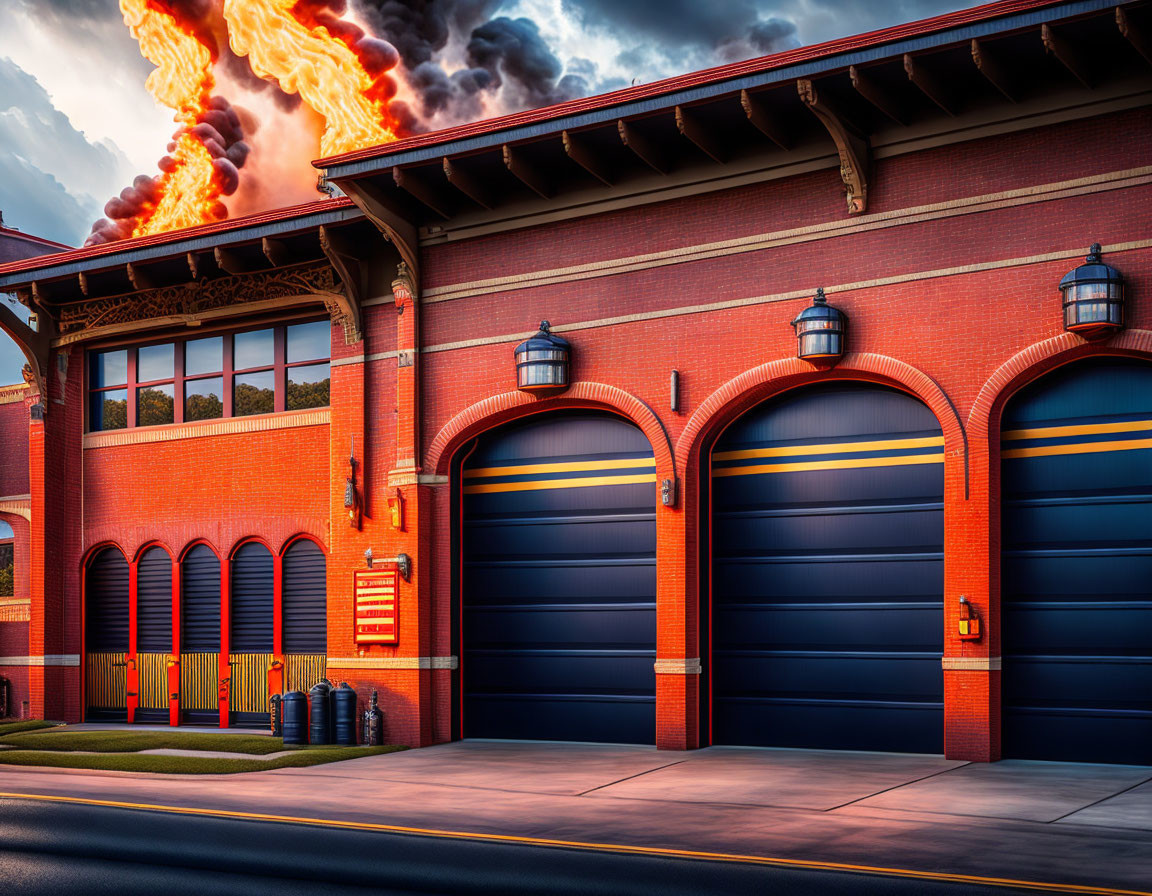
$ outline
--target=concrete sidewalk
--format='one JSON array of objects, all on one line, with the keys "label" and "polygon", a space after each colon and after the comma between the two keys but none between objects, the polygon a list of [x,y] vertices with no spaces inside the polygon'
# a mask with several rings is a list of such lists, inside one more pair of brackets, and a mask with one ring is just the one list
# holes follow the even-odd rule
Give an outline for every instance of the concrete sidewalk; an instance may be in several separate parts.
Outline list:
[{"label": "concrete sidewalk", "polygon": [[468,741],[329,765],[227,776],[173,776],[20,768],[0,768],[0,792],[55,795],[558,840],[677,849],[895,868],[1144,892],[1152,890],[1152,768],[1011,761],[975,765],[931,756],[714,747],[686,753],[659,752],[652,748],[579,744]]}]

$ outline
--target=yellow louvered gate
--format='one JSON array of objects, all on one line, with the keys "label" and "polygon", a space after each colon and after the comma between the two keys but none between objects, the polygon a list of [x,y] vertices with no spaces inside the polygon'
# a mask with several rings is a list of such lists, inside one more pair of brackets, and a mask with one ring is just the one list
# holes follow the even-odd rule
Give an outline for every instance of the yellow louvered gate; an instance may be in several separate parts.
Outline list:
[{"label": "yellow louvered gate", "polygon": [[230,691],[231,699],[230,708],[233,713],[267,713],[269,709],[269,700],[267,675],[274,657],[270,654],[231,654],[231,684]]},{"label": "yellow louvered gate", "polygon": [[214,653],[181,654],[181,689],[180,702],[182,710],[197,710],[206,711],[218,709],[219,655]]},{"label": "yellow louvered gate", "polygon": [[126,653],[88,653],[86,659],[86,685],[88,706],[103,709],[126,709]]},{"label": "yellow louvered gate", "polygon": [[167,654],[159,653],[137,653],[137,666],[139,674],[139,707],[151,709],[167,709],[169,705],[169,698],[167,690]]},{"label": "yellow louvered gate", "polygon": [[307,693],[317,682],[326,677],[326,655],[301,654],[299,655],[286,655],[285,660],[285,691],[298,690]]}]

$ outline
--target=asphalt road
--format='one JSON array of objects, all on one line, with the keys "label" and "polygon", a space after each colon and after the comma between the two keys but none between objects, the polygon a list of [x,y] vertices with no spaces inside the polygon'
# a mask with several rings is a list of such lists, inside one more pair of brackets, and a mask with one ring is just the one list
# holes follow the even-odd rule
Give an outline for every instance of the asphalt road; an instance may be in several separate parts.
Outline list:
[{"label": "asphalt road", "polygon": [[968,896],[1023,893],[1013,888],[745,864],[366,831],[3,798],[0,802],[0,891],[6,896],[72,896],[124,896],[128,894],[281,896],[364,893],[399,894],[542,894],[699,896],[751,894],[838,896],[842,894],[887,894],[891,896]]}]

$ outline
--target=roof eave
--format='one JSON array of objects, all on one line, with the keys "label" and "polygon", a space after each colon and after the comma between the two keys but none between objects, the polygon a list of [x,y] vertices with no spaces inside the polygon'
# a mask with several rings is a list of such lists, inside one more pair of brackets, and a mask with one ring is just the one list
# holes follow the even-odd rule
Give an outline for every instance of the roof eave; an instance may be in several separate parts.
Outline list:
[{"label": "roof eave", "polygon": [[[384,169],[490,149],[501,144],[536,139],[565,131],[600,125],[616,119],[640,116],[746,89],[750,91],[803,78],[812,78],[848,68],[1013,31],[1115,7],[1116,0],[1057,0],[1014,12],[989,10],[985,17],[902,37],[879,38],[897,29],[875,32],[877,43],[845,48],[851,37],[809,49],[817,55],[792,63],[772,61],[794,57],[794,51],[652,84],[641,98],[630,99],[642,91],[636,88],[456,128],[312,162],[334,181],[371,175]],[[689,86],[675,87],[693,79],[700,81]],[[948,21],[948,15],[924,22]]]}]

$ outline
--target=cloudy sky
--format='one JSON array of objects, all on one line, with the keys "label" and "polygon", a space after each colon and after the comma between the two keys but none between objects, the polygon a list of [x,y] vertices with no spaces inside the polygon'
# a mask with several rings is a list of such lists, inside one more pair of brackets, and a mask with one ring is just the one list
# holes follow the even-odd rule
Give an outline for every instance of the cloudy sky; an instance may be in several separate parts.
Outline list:
[{"label": "cloudy sky", "polygon": [[[685,72],[922,18],[975,4],[952,0],[505,0],[352,0],[352,14],[369,30],[393,42],[401,53],[401,71],[419,128],[428,130],[475,118],[652,81]],[[153,174],[173,130],[172,111],[158,106],[143,86],[152,66],[143,58],[120,17],[117,0],[0,0],[0,207],[6,225],[72,245],[80,245],[107,201],[141,173]],[[0,382],[17,382],[23,359],[10,341],[0,335]],[[246,97],[249,108],[266,109],[264,134],[285,131],[265,93]],[[303,179],[312,153],[305,137],[299,151]],[[205,8],[221,0],[171,0]],[[248,137],[259,157],[261,142],[256,132]],[[260,202],[272,202],[268,191],[256,191]]]}]

